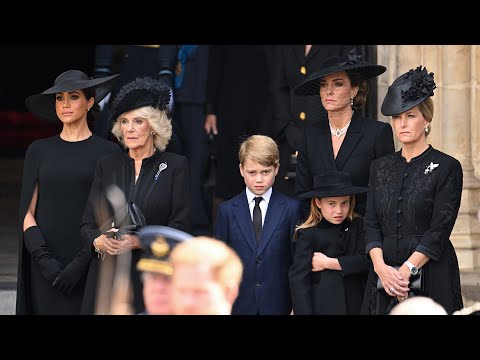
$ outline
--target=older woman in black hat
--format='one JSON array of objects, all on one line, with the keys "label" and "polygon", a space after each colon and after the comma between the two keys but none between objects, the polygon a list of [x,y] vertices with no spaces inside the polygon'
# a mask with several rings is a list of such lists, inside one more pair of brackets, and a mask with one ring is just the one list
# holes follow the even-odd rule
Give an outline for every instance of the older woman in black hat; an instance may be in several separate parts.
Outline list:
[{"label": "older woman in black hat", "polygon": [[363,219],[354,212],[355,196],[366,192],[368,188],[353,186],[350,174],[338,171],[330,171],[315,177],[313,189],[300,197],[310,200],[310,212],[307,220],[297,228],[295,235],[296,241],[296,250],[293,264],[290,269],[289,275],[294,315],[358,315],[361,308],[369,265],[364,249],[364,242]]},{"label": "older woman in black hat", "polygon": [[454,158],[433,148],[427,141],[434,110],[432,98],[435,88],[434,75],[420,66],[399,76],[389,88],[381,109],[384,115],[391,116],[396,137],[402,144],[401,150],[396,153],[374,161],[370,169],[370,180],[365,221],[366,251],[373,263],[366,290],[362,313],[385,314],[392,306],[408,297],[420,294],[431,298],[451,313],[462,308],[462,301],[458,263],[455,251],[449,238],[459,212],[463,180],[463,174],[460,162]]},{"label": "older woman in black hat", "polygon": [[[167,109],[170,99],[170,89],[168,85],[149,77],[144,77],[123,85],[113,101],[111,111],[114,124],[112,132],[127,150],[104,158],[98,163],[93,184],[84,214],[81,229],[82,236],[86,242],[97,254],[90,267],[82,310],[83,314],[93,314],[95,310],[99,265],[106,255],[112,257],[132,250],[131,277],[133,284],[135,313],[142,312],[144,308],[142,293],[142,286],[136,265],[142,253],[141,243],[135,233],[129,232],[122,228],[125,223],[118,215],[124,209],[128,209],[129,221],[141,225],[158,225],[167,226],[189,232],[190,207],[188,163],[185,157],[164,151],[172,134],[171,120]],[[127,202],[118,206],[120,210],[107,212],[112,218],[98,220],[98,212],[99,204],[111,202],[113,211],[116,200],[109,196],[109,190],[114,185],[121,190],[117,200]],[[122,234],[111,237],[112,233],[120,230]]]},{"label": "older woman in black hat", "polygon": [[111,89],[115,75],[99,79],[91,79],[83,72],[76,70],[62,72],[55,80],[53,86],[42,93],[28,97],[25,102],[29,111],[39,118],[51,121],[60,121],[63,125],[61,133],[52,137],[35,141],[28,147],[25,158],[19,214],[21,220],[17,286],[16,314],[79,314],[84,290],[85,280],[92,253],[87,249],[83,249],[83,243],[80,237],[79,226],[92,181],[97,160],[104,155],[121,150],[117,145],[93,135],[87,123],[92,111]]},{"label": "older woman in black hat", "polygon": [[[313,187],[313,180],[315,176],[330,170],[337,170],[350,173],[353,185],[366,187],[368,183],[368,171],[370,164],[373,160],[394,152],[393,136],[391,126],[387,123],[363,117],[356,109],[365,103],[368,90],[367,80],[382,74],[386,70],[385,66],[369,64],[363,61],[353,48],[346,57],[331,57],[324,62],[316,72],[295,88],[292,93],[292,109],[306,109],[310,117],[319,117],[318,121],[306,123],[302,140],[299,146],[298,161],[296,171],[295,191],[297,195],[304,193]],[[364,195],[358,195],[356,210],[363,215],[366,200]]]}]

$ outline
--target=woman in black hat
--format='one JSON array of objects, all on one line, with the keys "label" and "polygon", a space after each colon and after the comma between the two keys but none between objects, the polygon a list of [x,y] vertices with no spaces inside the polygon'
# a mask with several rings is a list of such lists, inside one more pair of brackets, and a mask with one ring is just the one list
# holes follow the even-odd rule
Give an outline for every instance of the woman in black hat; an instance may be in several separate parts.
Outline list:
[{"label": "woman in black hat", "polygon": [[367,188],[352,186],[350,174],[338,171],[330,171],[315,177],[313,190],[303,194],[301,198],[310,199],[310,213],[306,221],[298,227],[294,237],[296,237],[296,250],[293,264],[290,269],[289,273],[294,315],[326,315],[330,314],[345,315],[358,315],[361,308],[369,265],[364,249],[364,242],[363,219],[354,212],[355,195],[367,192]]},{"label": "woman in black hat", "polygon": [[[120,189],[121,196],[116,200],[126,201],[129,209],[134,209],[138,219],[142,218],[143,225],[160,225],[167,226],[188,232],[190,228],[190,199],[188,161],[185,157],[164,151],[172,135],[172,127],[168,107],[170,100],[170,89],[167,84],[149,77],[143,77],[124,84],[112,102],[111,112],[114,125],[112,132],[127,150],[101,159],[98,164],[89,198],[85,210],[81,227],[81,234],[87,245],[94,249],[97,253],[90,266],[82,309],[83,314],[95,314],[95,303],[97,299],[97,288],[100,262],[107,256],[114,256],[131,251],[131,277],[133,288],[135,313],[144,311],[141,280],[135,266],[142,254],[142,248],[138,236],[126,233],[121,236],[110,237],[111,233],[119,229],[123,231],[123,220],[119,218],[119,211],[108,213],[113,219],[97,221],[97,210],[99,204],[111,202],[113,209],[115,200],[109,194],[109,189],[114,185]],[[119,205],[119,210],[123,209],[127,204]]]},{"label": "woman in black hat", "polygon": [[40,118],[52,121],[60,121],[64,124],[61,133],[55,136],[33,142],[26,151],[19,214],[21,220],[17,286],[16,314],[79,314],[83,295],[86,275],[91,256],[89,249],[84,249],[79,230],[79,226],[92,181],[96,162],[102,156],[120,150],[117,145],[93,135],[87,123],[92,111],[111,89],[114,76],[92,80],[83,72],[76,70],[69,70],[59,75],[55,80],[53,86],[42,93],[28,97],[25,102],[29,111]]},{"label": "woman in black hat", "polygon": [[[389,88],[381,109],[384,115],[391,116],[396,136],[402,144],[402,149],[396,153],[374,161],[370,169],[370,179],[365,224],[366,251],[373,263],[366,290],[362,313],[384,314],[398,301],[402,301],[407,297],[420,294],[431,298],[445,308],[449,314],[462,308],[462,301],[458,263],[455,251],[449,238],[459,212],[463,180],[463,174],[460,162],[454,158],[433,148],[427,141],[434,110],[432,98],[435,87],[433,74],[420,66],[399,76]],[[413,279],[420,279],[419,290],[415,290]]]},{"label": "woman in black hat", "polygon": [[[381,74],[386,70],[385,66],[368,64],[357,54],[354,47],[346,57],[332,57],[328,59],[319,67],[319,71],[313,74],[292,91],[292,111],[296,112],[297,108],[307,112],[312,117],[318,117],[320,121],[310,121],[305,124],[302,140],[299,145],[298,161],[296,170],[295,191],[298,196],[313,187],[313,178],[318,175],[330,170],[337,170],[350,173],[353,185],[366,187],[368,183],[368,171],[371,161],[394,151],[393,136],[391,126],[387,123],[362,117],[359,111],[354,110],[364,104],[368,91],[368,85],[367,80]],[[365,194],[358,195],[356,210],[363,215],[365,210]]]}]

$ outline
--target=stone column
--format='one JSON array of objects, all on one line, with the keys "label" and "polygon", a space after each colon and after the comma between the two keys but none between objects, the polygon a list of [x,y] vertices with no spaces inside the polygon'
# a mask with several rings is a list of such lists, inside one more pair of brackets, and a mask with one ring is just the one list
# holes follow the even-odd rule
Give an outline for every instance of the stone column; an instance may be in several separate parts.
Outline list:
[{"label": "stone column", "polygon": [[[432,124],[432,131],[427,141],[437,149],[453,156],[461,162],[464,173],[464,185],[462,195],[462,202],[458,218],[451,237],[459,259],[460,268],[467,269],[480,266],[480,180],[480,127],[476,118],[476,114],[480,114],[480,91],[479,87],[480,67],[480,47],[468,45],[392,45],[378,47],[378,63],[387,66],[387,72],[379,77],[378,88],[379,119],[383,121],[391,121],[380,113],[380,108],[389,85],[401,74],[421,64],[426,67],[429,72],[434,72],[437,87],[432,98],[435,106],[434,118]],[[398,150],[400,144],[396,143]]]}]

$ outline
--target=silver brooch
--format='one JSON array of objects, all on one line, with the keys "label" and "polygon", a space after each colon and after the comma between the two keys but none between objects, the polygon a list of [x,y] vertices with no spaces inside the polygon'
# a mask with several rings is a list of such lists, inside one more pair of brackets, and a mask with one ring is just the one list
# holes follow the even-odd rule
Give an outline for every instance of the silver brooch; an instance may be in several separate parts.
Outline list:
[{"label": "silver brooch", "polygon": [[162,171],[166,169],[167,168],[167,164],[168,163],[164,162],[159,165],[159,169],[156,174],[154,180],[157,181],[158,177]]},{"label": "silver brooch", "polygon": [[432,161],[426,168],[424,171],[424,174],[426,174],[430,173],[436,168],[440,165],[438,164],[434,164]]},{"label": "silver brooch", "polygon": [[344,229],[345,232],[349,230],[348,226],[347,228]]}]

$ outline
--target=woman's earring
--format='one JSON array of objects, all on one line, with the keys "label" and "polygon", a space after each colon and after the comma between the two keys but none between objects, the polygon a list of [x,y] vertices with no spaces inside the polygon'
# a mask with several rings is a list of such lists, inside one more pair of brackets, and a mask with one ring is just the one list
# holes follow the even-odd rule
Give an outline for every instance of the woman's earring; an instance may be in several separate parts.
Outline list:
[{"label": "woman's earring", "polygon": [[428,133],[428,127],[424,129],[425,133]]},{"label": "woman's earring", "polygon": [[352,96],[351,99],[350,105],[353,106],[354,105],[353,98]]},{"label": "woman's earring", "polygon": [[151,134],[152,136],[156,134],[155,133],[154,131],[151,131]]},{"label": "woman's earring", "polygon": [[90,110],[90,108],[88,108],[87,111],[88,113]]}]

